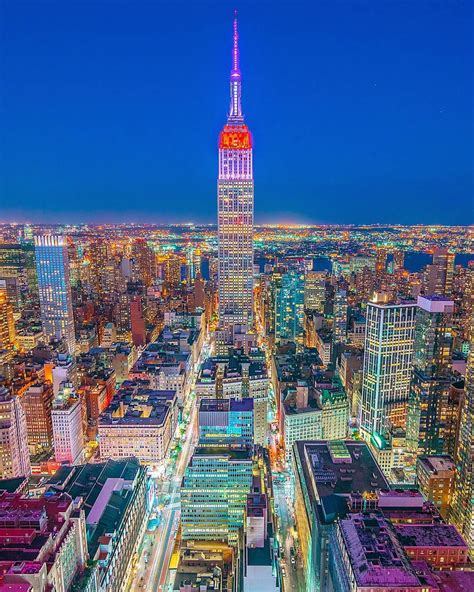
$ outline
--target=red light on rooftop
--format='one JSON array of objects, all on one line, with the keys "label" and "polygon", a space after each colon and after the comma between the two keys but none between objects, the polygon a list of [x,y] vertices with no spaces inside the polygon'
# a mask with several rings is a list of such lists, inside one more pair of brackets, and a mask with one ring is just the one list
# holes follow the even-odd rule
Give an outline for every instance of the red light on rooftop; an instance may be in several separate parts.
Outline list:
[{"label": "red light on rooftop", "polygon": [[221,149],[244,150],[252,148],[252,137],[246,125],[236,126],[232,126],[226,125],[220,135],[219,140],[219,148]]}]

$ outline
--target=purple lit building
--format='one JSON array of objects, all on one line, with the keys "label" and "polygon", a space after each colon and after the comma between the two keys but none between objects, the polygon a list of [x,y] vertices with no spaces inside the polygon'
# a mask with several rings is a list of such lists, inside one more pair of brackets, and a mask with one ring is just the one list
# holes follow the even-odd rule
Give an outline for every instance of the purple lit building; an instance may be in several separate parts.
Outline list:
[{"label": "purple lit building", "polygon": [[416,568],[410,562],[391,527],[386,520],[380,513],[351,514],[340,521],[334,534],[335,542],[331,546],[329,570],[333,589],[342,592],[392,592],[398,590],[405,592],[424,592],[433,590],[417,572]]},{"label": "purple lit building", "polygon": [[229,330],[233,325],[250,324],[253,310],[253,231],[254,191],[252,149],[252,136],[244,121],[241,104],[241,76],[239,61],[237,18],[234,18],[233,55],[232,68],[230,76],[230,109],[227,121],[219,137],[218,194],[218,262],[219,322],[221,331]]}]

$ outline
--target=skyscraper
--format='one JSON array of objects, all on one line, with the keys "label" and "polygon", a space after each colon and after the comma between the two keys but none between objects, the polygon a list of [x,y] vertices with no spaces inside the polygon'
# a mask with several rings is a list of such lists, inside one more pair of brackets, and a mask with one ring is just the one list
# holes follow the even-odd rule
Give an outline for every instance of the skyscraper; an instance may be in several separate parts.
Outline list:
[{"label": "skyscraper", "polygon": [[448,297],[452,297],[453,286],[454,266],[455,254],[450,252],[447,249],[439,248],[434,251],[433,255],[432,264],[426,266],[423,276],[423,287],[425,294],[432,294],[443,295]]},{"label": "skyscraper", "polygon": [[452,319],[454,308],[454,302],[442,296],[419,296],[415,328],[413,368],[411,382],[407,422],[407,439],[412,450],[428,454],[441,454],[447,452],[451,436],[451,423],[449,419],[458,407],[451,395],[451,384],[456,380],[451,371],[452,335]]},{"label": "skyscraper", "polygon": [[325,305],[326,295],[326,273],[323,272],[310,271],[305,274],[304,297],[304,303],[305,309],[318,311],[319,313],[323,314]]},{"label": "skyscraper", "polygon": [[388,303],[368,302],[367,313],[361,406],[361,428],[364,435],[369,436],[375,433],[383,433],[390,425],[403,426],[406,422],[406,415],[410,383],[413,353],[416,307],[416,303]]},{"label": "skyscraper", "polygon": [[347,294],[346,290],[338,289],[335,294],[334,298],[333,317],[333,341],[336,343],[345,343],[347,336],[347,315],[348,311],[347,300]]},{"label": "skyscraper", "polygon": [[35,237],[35,252],[39,294],[40,298],[41,317],[44,333],[49,338],[64,339],[68,347],[70,353],[74,354],[75,346],[75,331],[72,304],[71,289],[69,277],[69,263],[66,238],[62,236],[46,235]]},{"label": "skyscraper", "polygon": [[253,226],[254,192],[252,153],[252,136],[244,121],[241,104],[241,76],[239,61],[237,18],[234,18],[233,57],[230,78],[230,109],[227,122],[219,136],[218,197],[218,262],[219,314],[220,329],[229,329],[235,324],[251,324],[253,309]]},{"label": "skyscraper", "polygon": [[6,290],[2,290],[1,281],[0,282],[0,350],[13,348],[15,343],[15,328],[13,312],[13,308],[8,298]]},{"label": "skyscraper", "polygon": [[[471,348],[469,353],[465,389],[465,399],[462,407],[459,431],[459,443],[456,458],[456,467],[453,497],[451,506],[452,514],[451,519],[464,536],[469,546],[471,557],[474,557],[474,349],[472,345],[474,336],[474,308],[471,313]],[[471,302],[474,295],[471,291]]]},{"label": "skyscraper", "polygon": [[4,387],[0,387],[0,478],[10,478],[30,475],[31,471],[27,442],[27,429],[25,415],[18,396],[12,394]]},{"label": "skyscraper", "polygon": [[282,343],[286,341],[293,341],[299,346],[303,346],[304,322],[304,276],[303,272],[295,270],[290,270],[282,275],[281,280],[281,285],[276,289],[275,308],[275,341]]}]

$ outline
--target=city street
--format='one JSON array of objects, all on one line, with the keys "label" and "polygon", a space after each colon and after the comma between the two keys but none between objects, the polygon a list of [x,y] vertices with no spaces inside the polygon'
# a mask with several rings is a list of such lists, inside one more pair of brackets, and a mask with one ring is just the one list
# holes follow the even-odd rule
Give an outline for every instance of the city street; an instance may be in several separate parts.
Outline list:
[{"label": "city street", "polygon": [[[305,592],[305,586],[303,570],[301,560],[299,556],[296,532],[294,525],[294,512],[291,502],[292,498],[291,493],[290,475],[286,472],[284,473],[276,473],[277,479],[274,483],[274,496],[277,519],[279,539],[284,553],[282,560],[282,564],[284,573],[283,579],[285,592]],[[295,558],[295,563],[291,562],[291,549],[294,548]],[[285,481],[280,481],[282,475]]]},{"label": "city street", "polygon": [[[178,425],[175,436],[175,441],[181,443],[182,447],[177,457],[173,460],[170,455],[165,473],[161,478],[155,479],[156,487],[156,494],[155,507],[163,506],[161,513],[161,520],[157,528],[152,532],[146,532],[140,550],[140,555],[130,590],[135,591],[154,591],[162,592],[172,590],[173,583],[168,572],[168,567],[175,543],[180,517],[180,488],[183,475],[193,451],[196,440],[195,432],[197,411],[194,392],[195,382],[200,365],[210,353],[209,343],[205,342],[203,346],[201,357],[199,362],[196,366],[189,384],[185,407],[183,411],[183,421]],[[187,428],[182,436],[183,422]]]},{"label": "city street", "polygon": [[[271,355],[265,336],[264,326],[261,313],[257,305],[255,318],[259,336],[259,346],[264,350],[266,358],[268,375],[270,380],[268,396],[269,409],[268,413],[269,429],[269,452],[273,477],[275,509],[277,517],[278,538],[283,551],[281,562],[283,577],[283,592],[306,592],[302,563],[298,550],[297,533],[295,527],[294,510],[291,503],[294,498],[292,486],[291,468],[287,467],[284,451],[281,447],[281,437],[278,426],[276,394],[273,389]],[[292,562],[292,548],[294,557]]]}]

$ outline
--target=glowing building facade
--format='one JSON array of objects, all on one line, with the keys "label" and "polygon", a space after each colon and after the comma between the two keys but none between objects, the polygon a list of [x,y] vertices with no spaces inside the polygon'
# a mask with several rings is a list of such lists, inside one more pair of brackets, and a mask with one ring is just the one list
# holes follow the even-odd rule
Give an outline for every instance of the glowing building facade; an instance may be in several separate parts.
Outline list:
[{"label": "glowing building facade", "polygon": [[[470,556],[474,560],[474,349],[472,345],[469,353],[465,387],[465,398],[462,409],[459,430],[459,441],[456,457],[456,467],[453,496],[451,504],[451,520],[457,526],[469,545]],[[471,314],[471,344],[474,338],[474,308]],[[471,300],[473,295],[471,292]]]},{"label": "glowing building facade", "polygon": [[252,136],[244,121],[241,104],[241,77],[239,61],[237,18],[234,22],[233,53],[233,60],[230,78],[230,110],[227,122],[220,134],[219,141],[218,200],[218,267],[219,289],[219,316],[220,328],[224,330],[229,329],[235,324],[251,324],[253,308],[253,227],[254,189],[252,155]]},{"label": "glowing building facade", "polygon": [[361,429],[364,436],[369,437],[376,432],[383,433],[391,426],[405,427],[407,407],[409,395],[414,343],[416,303],[383,303],[369,302],[367,306],[367,314],[361,404]]},{"label": "glowing building facade", "polygon": [[291,270],[282,275],[280,287],[276,289],[275,308],[275,341],[282,343],[286,341],[292,341],[296,343],[298,348],[302,347],[304,335],[304,274],[296,270]]},{"label": "glowing building facade", "polygon": [[35,238],[35,254],[43,331],[48,338],[64,339],[72,355],[75,349],[75,332],[69,271],[69,262],[66,238],[62,236],[43,235]]}]

